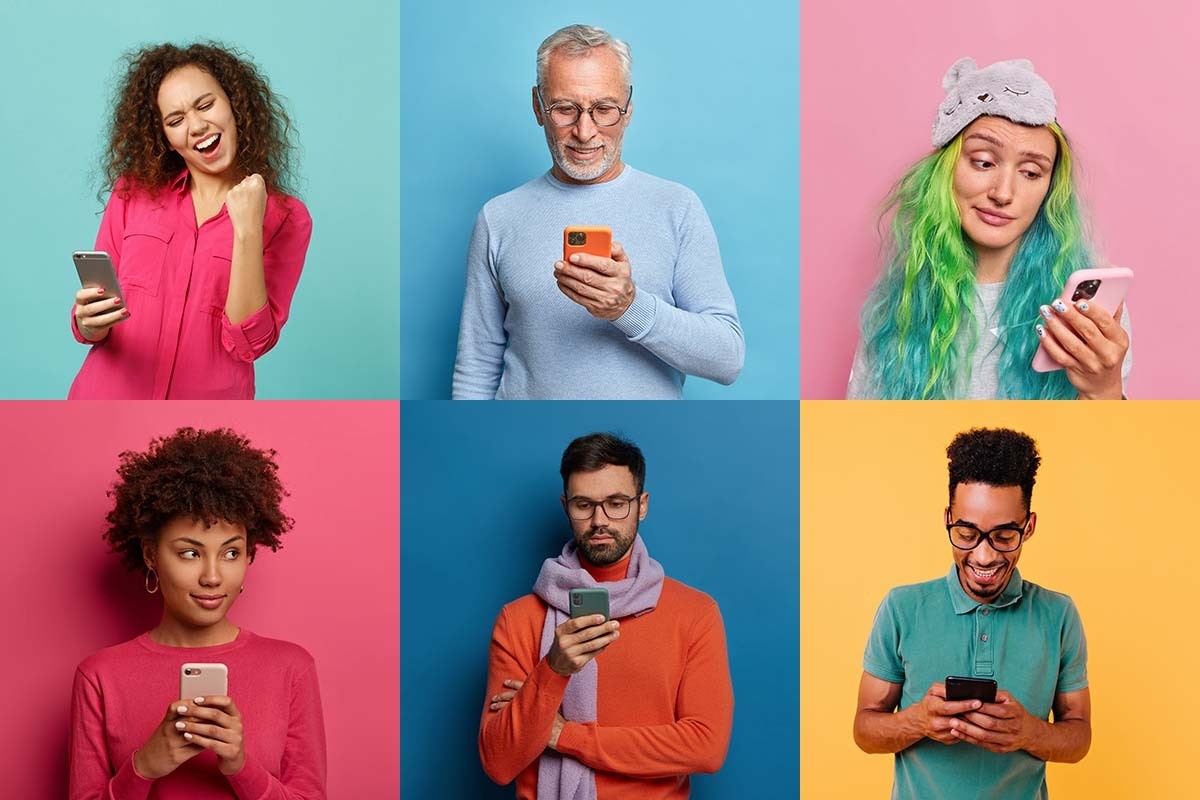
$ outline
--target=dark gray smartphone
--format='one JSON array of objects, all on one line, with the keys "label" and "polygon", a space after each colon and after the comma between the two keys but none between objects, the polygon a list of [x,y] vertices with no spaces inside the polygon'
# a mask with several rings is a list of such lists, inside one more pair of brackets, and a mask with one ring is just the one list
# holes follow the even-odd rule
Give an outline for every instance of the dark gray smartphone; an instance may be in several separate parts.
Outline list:
[{"label": "dark gray smartphone", "polygon": [[106,297],[120,297],[123,307],[125,300],[112,263],[109,254],[103,251],[74,251],[73,259],[81,284],[81,288],[104,288]]},{"label": "dark gray smartphone", "polygon": [[607,622],[610,614],[609,599],[609,591],[605,588],[579,588],[569,590],[570,617],[574,619],[580,617],[598,614],[602,614]]},{"label": "dark gray smartphone", "polygon": [[947,701],[956,701],[976,699],[986,703],[994,703],[998,686],[996,680],[958,676],[948,676],[945,681]]}]

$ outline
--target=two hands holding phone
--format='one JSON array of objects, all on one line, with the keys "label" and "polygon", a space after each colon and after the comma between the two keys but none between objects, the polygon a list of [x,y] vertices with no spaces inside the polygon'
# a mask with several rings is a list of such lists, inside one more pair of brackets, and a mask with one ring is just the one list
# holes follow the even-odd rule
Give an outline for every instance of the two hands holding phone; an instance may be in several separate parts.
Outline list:
[{"label": "two hands holding phone", "polygon": [[1010,693],[998,689],[995,681],[950,676],[945,683],[933,683],[921,701],[911,707],[915,722],[925,737],[949,745],[965,742],[979,746],[996,753],[1006,753],[1026,749],[1032,738],[1035,719]]},{"label": "two hands holding phone", "polygon": [[[170,704],[163,719],[147,740],[134,754],[134,768],[140,776],[154,780],[169,774],[182,764],[205,750],[212,750],[217,757],[219,770],[227,776],[240,772],[245,762],[243,724],[240,712],[227,693],[227,671],[224,664],[185,664],[181,669],[181,694],[189,695]],[[208,696],[198,696],[198,691],[206,691]],[[209,674],[215,676],[215,681],[208,679]]]},{"label": "two hands holding phone", "polygon": [[[568,677],[578,672],[619,637],[619,621],[609,619],[609,598],[607,588],[591,589],[571,589],[569,595],[572,618],[556,627],[554,639],[545,657],[550,668],[561,676]],[[524,684],[522,680],[510,679],[504,681],[505,691],[493,696],[489,707],[492,712],[498,712],[510,703]],[[560,711],[556,713],[547,747],[556,750],[558,738],[566,721]]]}]

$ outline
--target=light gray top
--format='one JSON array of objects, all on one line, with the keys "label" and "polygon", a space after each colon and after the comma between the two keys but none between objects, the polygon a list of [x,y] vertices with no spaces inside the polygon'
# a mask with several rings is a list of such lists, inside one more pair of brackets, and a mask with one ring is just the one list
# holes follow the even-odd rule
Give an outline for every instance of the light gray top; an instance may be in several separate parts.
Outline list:
[{"label": "light gray top", "polygon": [[[972,356],[970,374],[960,376],[958,397],[964,399],[997,399],[999,395],[999,380],[998,371],[1001,352],[998,306],[1006,282],[976,285],[976,302],[972,309],[977,328],[977,344]],[[846,395],[846,399],[877,399],[868,395],[868,370],[864,361],[863,346],[860,339],[854,358]],[[1131,323],[1126,305],[1122,311],[1120,322],[1131,340],[1122,367],[1122,386],[1126,384],[1133,365]],[[1032,328],[1036,321],[1031,315],[1028,326]]]}]

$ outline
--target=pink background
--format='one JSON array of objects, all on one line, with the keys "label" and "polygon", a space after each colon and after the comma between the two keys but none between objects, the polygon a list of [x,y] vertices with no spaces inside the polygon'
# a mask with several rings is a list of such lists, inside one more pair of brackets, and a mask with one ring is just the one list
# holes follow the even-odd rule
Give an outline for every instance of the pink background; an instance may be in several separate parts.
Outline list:
[{"label": "pink background", "polygon": [[66,797],[66,749],[72,679],[77,662],[102,647],[129,639],[158,624],[162,601],[144,592],[141,576],[126,572],[101,538],[108,501],[104,493],[114,480],[119,451],[145,448],[151,438],[182,426],[235,428],[258,446],[276,449],[282,484],[291,492],[283,508],[296,522],[278,553],[260,549],[231,619],[256,633],[298,643],[314,655],[319,673],[328,744],[330,798],[395,797],[399,794],[399,414],[398,403],[238,402],[190,403],[9,403],[0,404],[0,441],[4,442],[5,464],[0,496],[3,503],[5,568],[0,584],[4,628],[0,683],[8,697],[0,730],[0,773],[4,797],[38,800]]},{"label": "pink background", "polygon": [[1082,191],[1096,229],[1102,254],[1110,264],[1132,267],[1138,275],[1129,296],[1134,335],[1134,368],[1127,391],[1134,398],[1200,398],[1200,371],[1195,367],[1200,334],[1184,303],[1196,292],[1182,280],[1196,280],[1193,237],[1198,228],[1200,160],[1197,156],[1200,74],[1194,59],[1200,50],[1200,5],[1193,0],[1174,0],[1132,5],[1073,0],[1010,0],[995,4],[913,0],[897,3],[856,0],[803,0],[801,10],[801,398],[843,398],[858,333],[858,312],[879,270],[878,206],[905,168],[931,150],[930,131],[946,69],[958,58],[971,55],[981,66],[1003,59],[1028,57],[1056,91],[1059,118],[1083,167]]}]

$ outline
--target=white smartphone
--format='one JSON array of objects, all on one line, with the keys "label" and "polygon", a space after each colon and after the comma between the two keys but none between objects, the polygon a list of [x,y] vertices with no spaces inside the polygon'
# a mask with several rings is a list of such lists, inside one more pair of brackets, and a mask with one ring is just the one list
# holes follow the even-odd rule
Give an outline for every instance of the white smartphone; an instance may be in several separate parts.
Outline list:
[{"label": "white smartphone", "polygon": [[81,288],[95,288],[104,287],[106,297],[119,297],[124,307],[125,299],[109,254],[103,251],[74,251],[73,259],[81,284]]},{"label": "white smartphone", "polygon": [[[1131,269],[1122,267],[1084,269],[1073,272],[1068,278],[1060,298],[1065,304],[1072,304],[1080,300],[1085,300],[1102,308],[1112,314],[1123,301],[1132,282],[1134,273]],[[1032,363],[1032,368],[1039,372],[1047,372],[1063,368],[1052,359],[1040,343]]]},{"label": "white smartphone", "polygon": [[220,663],[184,663],[180,669],[180,699],[190,699],[198,697],[226,696],[228,692],[228,670],[227,665]]}]

